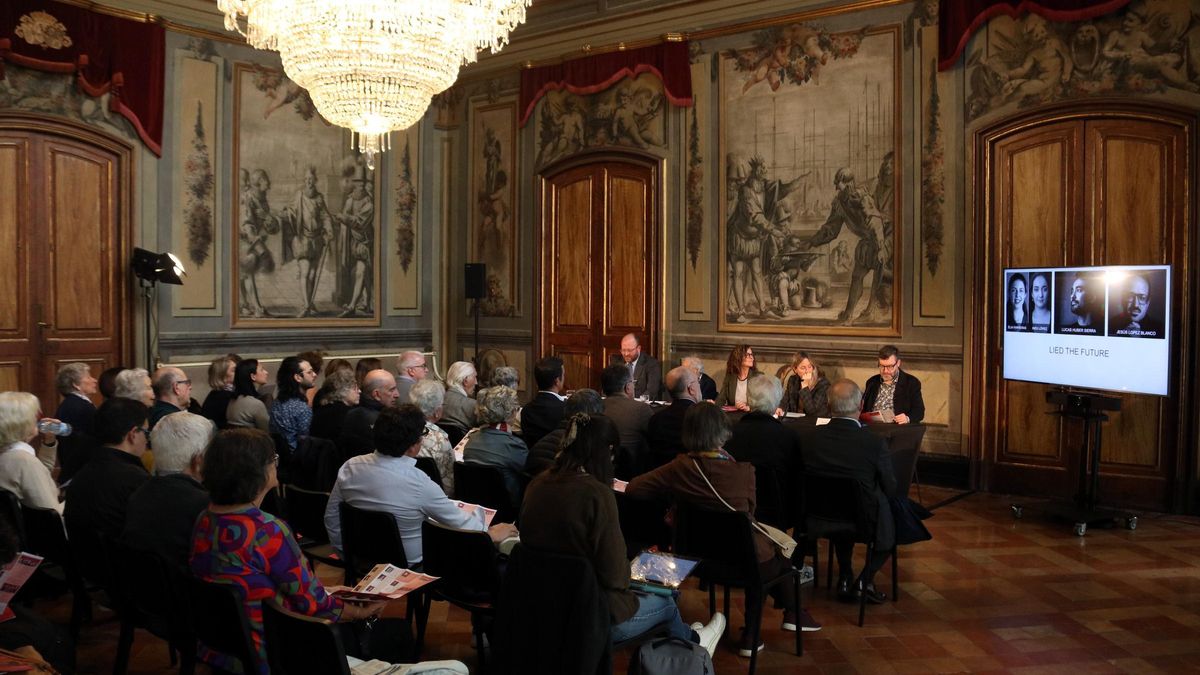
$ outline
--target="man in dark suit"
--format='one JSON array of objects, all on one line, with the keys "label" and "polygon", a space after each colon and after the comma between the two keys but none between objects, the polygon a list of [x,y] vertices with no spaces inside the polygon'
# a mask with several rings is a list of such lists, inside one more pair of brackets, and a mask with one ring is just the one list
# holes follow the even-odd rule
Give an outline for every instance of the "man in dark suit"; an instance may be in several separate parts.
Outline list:
[{"label": "man in dark suit", "polygon": [[377,417],[382,410],[396,405],[399,397],[395,376],[385,370],[379,369],[368,372],[364,377],[359,405],[347,412],[336,445],[343,461],[352,457],[373,452],[374,448],[373,426]]},{"label": "man in dark suit", "polygon": [[54,414],[54,418],[72,425],[72,433],[59,439],[58,460],[61,467],[59,478],[60,484],[68,481],[85,461],[89,452],[94,445],[93,430],[96,408],[89,397],[98,393],[98,381],[90,372],[90,368],[86,363],[74,362],[63,365],[58,371],[56,377],[56,388],[63,399]]},{"label": "man in dark suit", "polygon": [[1120,310],[1110,318],[1109,336],[1161,338],[1165,337],[1161,321],[1149,316],[1152,303],[1150,281],[1145,274],[1132,274],[1127,279],[1124,291],[1114,300]]},{"label": "man in dark suit", "polygon": [[896,490],[896,482],[886,443],[883,438],[865,429],[859,419],[863,398],[858,386],[850,380],[840,379],[831,386],[829,396],[832,420],[805,437],[801,450],[803,471],[810,474],[849,477],[857,480],[865,500],[862,506],[868,520],[876,525],[875,552],[858,581],[853,580],[853,537],[834,538],[834,547],[839,567],[839,598],[848,601],[856,601],[861,593],[865,593],[869,602],[880,604],[886,599],[885,594],[876,590],[873,581],[874,576],[893,551],[895,543],[895,524],[887,497]]},{"label": "man in dark suit", "polygon": [[649,421],[654,412],[649,405],[633,398],[633,382],[628,368],[621,364],[607,366],[602,373],[602,388],[604,392],[603,412],[617,427],[622,450],[619,456],[621,468],[631,475],[642,473],[647,445],[646,436]]},{"label": "man in dark suit", "polygon": [[532,447],[543,437],[558,426],[564,415],[564,397],[561,392],[565,389],[563,360],[556,357],[546,357],[536,363],[534,369],[534,377],[538,390],[534,397],[521,409],[520,418],[523,439],[528,447]]},{"label": "man in dark suit", "polygon": [[604,403],[598,391],[586,388],[574,391],[564,402],[564,416],[557,427],[543,437],[534,445],[530,447],[526,461],[525,470],[529,475],[534,476],[553,467],[561,443],[567,432],[570,419],[573,415],[581,413],[594,416],[604,414]]},{"label": "man in dark suit", "polygon": [[878,359],[880,374],[871,377],[866,383],[862,398],[864,411],[871,412],[890,410],[894,416],[894,422],[898,424],[921,423],[925,413],[920,380],[914,376],[901,370],[901,359],[898,349],[892,345],[886,345],[879,350]]},{"label": "man in dark suit", "polygon": [[695,375],[689,368],[678,366],[667,373],[666,382],[672,401],[671,405],[656,412],[648,421],[647,436],[650,451],[647,460],[647,471],[668,463],[677,455],[686,451],[682,444],[682,430],[686,411],[699,400],[699,384]]},{"label": "man in dark suit", "polygon": [[[786,530],[794,524],[790,520],[791,509],[790,480],[800,457],[800,439],[796,432],[784,426],[774,415],[782,398],[782,387],[778,379],[770,375],[761,374],[750,377],[747,383],[747,400],[750,410],[732,428],[732,435],[723,448],[739,462],[749,462],[755,466],[757,499],[756,519]],[[764,478],[768,473],[774,477],[774,485],[768,485]]]},{"label": "man in dark suit", "polygon": [[644,396],[652,400],[662,400],[662,368],[660,363],[651,355],[643,353],[639,337],[633,333],[623,336],[620,345],[620,357],[614,354],[610,362],[613,365],[622,365],[628,369],[634,382],[634,391],[633,398],[639,398]]}]

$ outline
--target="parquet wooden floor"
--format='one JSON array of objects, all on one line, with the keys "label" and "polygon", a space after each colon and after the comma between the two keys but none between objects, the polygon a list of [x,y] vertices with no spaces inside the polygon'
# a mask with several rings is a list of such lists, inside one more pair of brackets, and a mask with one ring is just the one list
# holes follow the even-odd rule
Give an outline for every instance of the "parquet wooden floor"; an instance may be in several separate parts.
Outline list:
[{"label": "parquet wooden floor", "polygon": [[[805,588],[804,603],[825,629],[805,636],[805,656],[789,652],[792,636],[779,630],[779,612],[769,610],[764,622],[766,650],[760,654],[758,672],[767,675],[787,673],[894,673],[969,672],[1051,673],[1076,672],[1176,672],[1200,669],[1200,518],[1143,514],[1136,531],[1091,529],[1083,539],[1072,535],[1069,526],[1042,519],[1028,506],[1023,520],[1013,520],[1006,496],[973,494],[938,508],[927,524],[935,539],[902,550],[900,559],[901,601],[868,608],[865,627],[857,628],[857,606],[841,604],[823,589]],[[441,603],[433,604],[424,658],[457,658],[475,669],[468,614]],[[111,616],[99,611],[96,622],[84,628],[78,649],[80,673],[110,673],[118,626]],[[164,645],[153,637],[138,633],[129,673],[133,675],[170,674]],[[727,633],[715,660],[718,673],[746,672],[748,660],[737,657],[732,636]],[[688,622],[707,618],[707,595],[692,585],[683,595],[682,612]],[[38,604],[37,610],[65,622],[69,603],[62,599]],[[924,502],[932,504],[958,494],[925,486]],[[735,591],[731,630],[742,626],[741,595]],[[629,654],[616,654],[616,672],[624,673]],[[881,588],[890,586],[886,568],[877,579]]]}]

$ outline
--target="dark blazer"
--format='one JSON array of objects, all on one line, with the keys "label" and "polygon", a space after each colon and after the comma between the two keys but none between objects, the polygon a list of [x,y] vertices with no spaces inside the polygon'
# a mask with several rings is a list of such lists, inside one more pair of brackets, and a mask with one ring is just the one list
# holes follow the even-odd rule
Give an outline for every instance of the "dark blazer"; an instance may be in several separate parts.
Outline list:
[{"label": "dark blazer", "polygon": [[179,569],[186,569],[192,541],[192,530],[197,517],[209,504],[209,495],[194,478],[182,473],[154,477],[140,486],[129,499],[123,541],[138,550],[152,552]]},{"label": "dark blazer", "polygon": [[[659,361],[647,353],[643,352],[635,363],[633,374],[635,385],[634,393],[635,397],[647,396],[652,400],[662,400],[663,395],[662,380],[662,368]],[[618,354],[614,354],[610,360],[610,365],[626,365],[622,357]]]},{"label": "dark blazer", "polygon": [[203,403],[200,414],[214,422],[218,429],[224,429],[228,426],[226,414],[229,404],[235,396],[234,392],[222,389],[210,391]]},{"label": "dark blazer", "polygon": [[710,377],[707,373],[700,373],[700,384],[702,400],[709,401],[715,401],[719,394],[716,384],[714,379]]},{"label": "dark blazer", "polygon": [[[792,479],[800,460],[800,436],[770,415],[757,412],[749,412],[732,427],[732,435],[723,448],[738,461],[753,464],[757,471],[756,480],[758,519],[784,529],[793,525],[789,517],[793,500],[791,486],[795,483]],[[768,472],[763,469],[768,469],[773,476],[775,484],[771,485],[763,478]]]},{"label": "dark blazer", "polygon": [[671,461],[676,455],[686,452],[682,444],[681,438],[684,416],[694,402],[689,399],[676,399],[668,406],[655,413],[648,422],[646,435],[649,448],[648,468],[658,467]]},{"label": "dark blazer", "polygon": [[558,426],[564,416],[564,401],[551,392],[540,391],[521,409],[520,416],[522,438],[527,446],[531,447],[552,430]]},{"label": "dark blazer", "polygon": [[351,409],[347,404],[339,400],[328,403],[316,405],[313,409],[313,416],[310,426],[309,435],[332,440],[338,439],[341,433],[347,415]]},{"label": "dark blazer", "polygon": [[604,413],[617,427],[621,445],[627,449],[635,452],[641,449],[645,444],[649,421],[654,414],[654,410],[646,403],[633,400],[622,394],[614,394],[604,398]]},{"label": "dark blazer", "polygon": [[71,424],[73,428],[73,434],[80,432],[92,435],[96,409],[95,405],[90,401],[70,393],[63,398],[54,415],[59,420]]},{"label": "dark blazer", "polygon": [[60,470],[58,480],[60,484],[69,481],[89,458],[89,454],[95,445],[92,435],[96,408],[92,402],[71,394],[64,397],[54,415],[58,419],[73,425],[72,435],[59,438],[58,459]]},{"label": "dark blazer", "polygon": [[74,550],[85,559],[80,562],[87,568],[95,570],[105,570],[101,546],[102,537],[113,539],[120,537],[124,529],[129,499],[150,477],[139,458],[111,447],[97,447],[92,450],[90,460],[76,473],[67,489],[64,520]]},{"label": "dark blazer", "polygon": [[[893,413],[898,414],[907,414],[911,423],[919,423],[924,419],[925,408],[921,391],[921,383],[919,379],[906,372],[901,370],[897,376],[896,386],[893,399]],[[863,402],[862,411],[867,412],[873,411],[882,381],[880,375],[873,375],[866,383],[863,395]]]},{"label": "dark blazer", "polygon": [[343,421],[341,432],[337,438],[336,443],[339,453],[344,460],[357,455],[368,454],[374,451],[373,426],[383,407],[378,401],[368,398],[363,398],[358,405],[347,412]]},{"label": "dark blazer", "polygon": [[558,447],[566,432],[566,424],[561,425],[543,437],[534,445],[529,448],[529,452],[525,465],[525,472],[531,476],[535,476],[551,468],[555,461],[558,451]]},{"label": "dark blazer", "polygon": [[[717,396],[715,403],[722,406],[730,406],[735,405],[736,390],[739,379],[737,375],[732,373],[727,372]],[[748,372],[747,381],[751,378],[761,373],[754,367]]]},{"label": "dark blazer", "polygon": [[876,547],[882,550],[891,550],[895,540],[895,525],[887,497],[895,493],[897,486],[893,468],[885,440],[861,426],[857,420],[835,417],[829,424],[816,428],[805,436],[801,450],[802,470],[809,473],[854,478],[862,488],[866,503],[862,504],[869,520],[877,524]]}]

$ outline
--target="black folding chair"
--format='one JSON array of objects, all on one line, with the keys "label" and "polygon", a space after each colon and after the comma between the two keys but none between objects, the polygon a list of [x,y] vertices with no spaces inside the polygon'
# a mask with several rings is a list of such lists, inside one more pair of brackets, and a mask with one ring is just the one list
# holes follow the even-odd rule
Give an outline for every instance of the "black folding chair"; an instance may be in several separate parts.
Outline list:
[{"label": "black folding chair", "polygon": [[[746,622],[751,634],[751,645],[757,646],[761,635],[762,613],[767,602],[768,590],[790,578],[793,582],[794,605],[798,614],[801,610],[800,584],[801,580],[799,571],[789,565],[787,571],[774,578],[764,579],[758,563],[751,520],[747,514],[728,510],[709,511],[678,504],[675,513],[675,553],[702,560],[695,570],[695,575],[709,586],[710,613],[716,610],[716,585],[724,586],[724,610],[727,617],[730,610],[730,587],[756,588],[761,599],[756,616],[747,611]],[[798,627],[795,637],[796,655],[803,655],[802,632]],[[756,668],[758,649],[752,648],[748,673],[752,675]]]},{"label": "black folding chair", "polygon": [[257,653],[253,642],[251,630],[242,599],[231,585],[206,581],[188,575],[184,580],[190,617],[197,639],[207,647],[237,659],[244,673],[257,673]]},{"label": "black folding chair", "polygon": [[434,483],[441,487],[442,485],[441,474],[434,459],[430,457],[416,457],[416,467],[429,476]]},{"label": "black folding chair", "polygon": [[351,675],[340,631],[331,621],[299,614],[281,607],[274,598],[263,603],[264,638],[270,672],[274,675],[308,675],[315,673],[334,675]]},{"label": "black folding chair", "polygon": [[437,422],[437,426],[447,434],[451,447],[457,446],[458,444],[466,434],[467,430],[457,425],[446,422]]},{"label": "black folding chair", "polygon": [[133,548],[119,541],[107,541],[106,545],[113,574],[114,586],[110,591],[120,622],[120,631],[114,665],[114,675],[123,675],[127,670],[135,629],[143,629],[168,643],[171,665],[175,666],[178,652],[181,675],[189,675],[195,671],[195,636],[188,619],[183,598],[174,581],[177,575],[171,573],[167,563],[154,553]]},{"label": "black folding chair", "polygon": [[454,467],[455,477],[455,493],[456,499],[485,506],[497,510],[494,522],[515,522],[517,515],[500,470],[494,467],[473,463],[456,462]]},{"label": "black folding chair", "polygon": [[287,507],[287,521],[295,533],[300,536],[298,543],[307,558],[338,568],[344,568],[344,560],[338,556],[330,542],[324,522],[324,517],[329,497],[328,493],[308,490],[289,484],[284,484],[283,491]]},{"label": "black folding chair", "polygon": [[485,672],[486,662],[483,636],[495,613],[494,603],[498,594],[500,581],[496,548],[487,532],[452,528],[426,519],[422,526],[423,572],[440,578],[432,587],[432,594],[427,594],[417,633],[423,636],[430,599],[440,599],[466,610],[471,614],[472,628],[481,671]]},{"label": "black folding chair", "polygon": [[[802,498],[801,517],[796,527],[796,534],[814,542],[818,538],[826,538],[830,540],[827,559],[827,589],[832,586],[833,575],[834,538],[852,537],[855,543],[863,543],[867,546],[864,573],[875,552],[876,527],[866,513],[867,501],[857,480],[847,477],[806,473],[802,475]],[[898,591],[898,565],[895,547],[891,550],[892,598],[896,602]],[[860,594],[859,627],[863,625],[865,617],[866,592]]]},{"label": "black folding chair", "polygon": [[632,559],[643,550],[653,547],[663,550],[669,550],[672,545],[672,531],[665,518],[669,505],[668,500],[653,498],[631,498],[618,491],[615,495],[620,525],[626,546],[626,557]]},{"label": "black folding chair", "polygon": [[77,638],[82,623],[91,620],[92,614],[88,584],[81,568],[81,560],[86,560],[78,555],[80,549],[87,548],[92,554],[88,577],[95,580],[101,587],[109,587],[107,564],[98,534],[91,532],[75,532],[69,543],[62,518],[56,510],[22,505],[21,512],[24,525],[26,550],[42,557],[62,570],[65,580],[73,595],[70,631],[73,638]]}]

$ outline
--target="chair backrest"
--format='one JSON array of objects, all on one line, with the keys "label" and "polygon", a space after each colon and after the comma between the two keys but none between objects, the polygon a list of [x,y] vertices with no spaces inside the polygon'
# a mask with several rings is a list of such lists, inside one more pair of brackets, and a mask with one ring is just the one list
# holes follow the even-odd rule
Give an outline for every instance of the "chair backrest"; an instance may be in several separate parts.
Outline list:
[{"label": "chair backrest", "polygon": [[13,492],[0,488],[0,519],[9,524],[18,538],[18,543],[23,550],[26,548],[26,541],[24,523],[19,499]]},{"label": "chair backrest", "polygon": [[260,510],[284,520],[290,520],[286,508],[286,503],[279,487],[274,487],[265,494],[260,506]]},{"label": "chair backrest", "polygon": [[437,426],[447,433],[449,442],[452,448],[460,442],[467,432],[467,430],[457,425],[446,422],[438,422]]},{"label": "chair backrest", "polygon": [[291,467],[292,453],[292,449],[282,434],[277,432],[271,432],[270,435],[274,444],[276,452],[279,456],[279,460],[277,472],[281,481],[288,476]]},{"label": "chair backrest", "polygon": [[282,608],[275,599],[263,602],[264,641],[270,672],[274,675],[308,675],[312,673],[335,675],[350,675],[345,650],[339,630],[328,620],[299,614]]},{"label": "chair backrest", "polygon": [[439,578],[437,589],[448,597],[467,602],[491,601],[499,589],[498,567],[496,563],[497,551],[487,532],[457,529],[427,520],[422,524],[423,572]]},{"label": "chair backrest", "polygon": [[287,478],[288,482],[301,488],[327,492],[331,490],[341,463],[334,440],[309,436],[299,439],[296,450],[293,452]]},{"label": "chair backrest", "polygon": [[805,533],[810,537],[821,537],[836,534],[853,534],[862,540],[871,530],[863,506],[863,498],[858,481],[851,477],[805,473],[801,477],[801,505],[797,531]]},{"label": "chair backrest", "polygon": [[674,523],[674,550],[676,554],[701,560],[695,571],[697,575],[713,579],[736,586],[751,586],[759,584],[759,571],[751,521],[748,514],[727,510],[706,510],[683,504],[676,504]]},{"label": "chair backrest", "polygon": [[442,484],[441,475],[434,459],[430,457],[416,457],[416,467],[428,475],[440,488]]},{"label": "chair backrest", "polygon": [[767,523],[786,530],[792,524],[788,507],[788,503],[781,485],[778,474],[772,466],[755,464],[756,493],[756,505],[755,518],[760,522]]},{"label": "chair backrest", "polygon": [[190,631],[190,622],[186,616],[186,603],[174,581],[177,574],[171,573],[168,563],[155,553],[138,549],[118,540],[107,540],[106,544],[113,576],[114,587],[109,590],[118,603],[117,612],[132,612],[134,621],[165,637],[180,636]]},{"label": "chair backrest", "polygon": [[[20,509],[25,531],[27,550],[65,568],[74,568],[76,561],[66,535],[62,518],[56,510],[21,505]],[[80,540],[90,542],[98,548],[100,543],[97,534],[85,532],[80,532]]]},{"label": "chair backrest", "polygon": [[510,497],[505,485],[503,476],[497,468],[471,462],[456,462],[454,467],[455,475],[454,488],[456,499],[481,505],[498,510],[493,522],[514,522],[516,515],[512,506]]},{"label": "chair backrest", "polygon": [[607,603],[589,561],[580,557],[534,550],[518,543],[511,554],[498,602],[493,637],[497,672],[527,675],[557,675],[561,673],[611,673],[610,622]]},{"label": "chair backrest", "polygon": [[320,543],[328,543],[329,539],[324,522],[324,516],[329,497],[328,493],[304,489],[292,484],[284,484],[283,490],[287,505],[288,516],[287,521],[294,531],[310,540]]},{"label": "chair backrest", "polygon": [[903,499],[907,497],[915,472],[926,427],[922,425],[908,425],[910,426],[893,435],[890,444],[890,457],[897,486],[895,497]]},{"label": "chair backrest", "polygon": [[401,536],[394,516],[388,513],[359,508],[342,501],[339,506],[343,556],[346,562],[346,581],[360,579],[374,566],[381,563],[389,563],[405,569],[408,565]]},{"label": "chair backrest", "polygon": [[209,648],[221,652],[239,660],[245,673],[257,673],[257,658],[250,627],[242,599],[232,585],[206,581],[188,575],[185,579],[190,617],[197,639]]},{"label": "chair backrest", "polygon": [[623,493],[615,492],[620,526],[626,545],[627,558],[631,559],[645,549],[656,546],[661,550],[669,549],[672,545],[672,531],[665,518],[669,505],[667,500],[654,498],[646,499],[632,498]]}]

